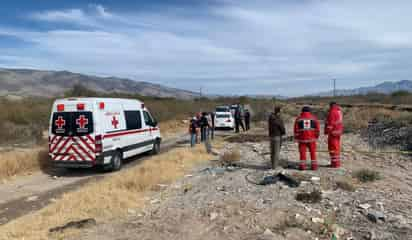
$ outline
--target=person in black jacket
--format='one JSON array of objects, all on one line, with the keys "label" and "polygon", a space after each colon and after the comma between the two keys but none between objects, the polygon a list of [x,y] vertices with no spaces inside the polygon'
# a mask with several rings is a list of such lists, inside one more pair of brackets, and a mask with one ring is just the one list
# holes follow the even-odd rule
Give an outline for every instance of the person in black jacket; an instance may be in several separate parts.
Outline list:
[{"label": "person in black jacket", "polygon": [[207,137],[207,133],[209,126],[210,128],[207,117],[206,115],[208,114],[205,112],[203,112],[201,117],[200,120],[201,139],[201,142],[205,141]]},{"label": "person in black jacket", "polygon": [[194,117],[190,120],[189,129],[190,139],[191,147],[194,147],[197,141],[198,130],[198,126],[197,122],[198,122],[196,117]]},{"label": "person in black jacket", "polygon": [[241,126],[244,132],[245,130],[245,129],[242,119],[242,115],[240,107],[238,106],[235,111],[234,117],[235,119],[235,123],[236,133],[239,133],[240,129],[239,131],[239,126]]},{"label": "person in black jacket", "polygon": [[245,124],[246,131],[250,130],[250,117],[251,117],[250,113],[248,109],[246,109],[244,114]]},{"label": "person in black jacket", "polygon": [[273,112],[270,116],[268,122],[268,129],[269,131],[270,145],[271,161],[272,169],[274,169],[278,166],[280,159],[280,152],[282,140],[282,136],[286,134],[284,123],[280,115],[280,107],[275,107]]},{"label": "person in black jacket", "polygon": [[213,112],[210,113],[211,120],[210,135],[212,140],[214,139],[214,135],[215,123],[215,113]]}]

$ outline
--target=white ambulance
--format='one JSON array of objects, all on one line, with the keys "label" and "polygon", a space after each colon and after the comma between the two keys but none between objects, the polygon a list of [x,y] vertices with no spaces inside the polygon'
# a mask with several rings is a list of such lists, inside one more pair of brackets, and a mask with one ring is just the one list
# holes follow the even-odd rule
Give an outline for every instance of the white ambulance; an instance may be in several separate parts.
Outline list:
[{"label": "white ambulance", "polygon": [[148,110],[141,101],[128,99],[104,98],[69,98],[56,100],[53,105],[50,122],[49,135],[49,154],[52,162],[58,167],[83,167],[104,166],[104,169],[116,171],[122,167],[122,160],[142,153],[150,151],[155,154],[159,152],[161,140],[160,130],[156,122]]}]

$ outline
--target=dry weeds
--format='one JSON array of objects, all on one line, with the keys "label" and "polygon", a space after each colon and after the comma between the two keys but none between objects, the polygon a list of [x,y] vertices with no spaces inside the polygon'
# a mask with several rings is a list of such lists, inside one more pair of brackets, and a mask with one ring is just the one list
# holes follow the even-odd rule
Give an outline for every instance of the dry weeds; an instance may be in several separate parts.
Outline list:
[{"label": "dry weeds", "polygon": [[[44,239],[48,239],[48,229],[62,225],[68,222],[88,218],[94,218],[98,221],[102,221],[124,215],[131,209],[141,208],[145,203],[144,196],[158,184],[167,184],[181,177],[195,165],[203,161],[211,160],[212,156],[207,154],[202,145],[192,149],[186,148],[175,149],[147,160],[134,168],[116,173],[100,181],[93,182],[76,191],[65,194],[62,198],[38,212],[23,217],[7,224],[0,228],[0,239],[23,239],[27,240]],[[63,236],[56,236],[60,238]]]},{"label": "dry weeds", "polygon": [[[41,170],[45,170],[49,167],[51,163],[49,160],[47,147],[42,147],[38,146],[33,148],[16,148],[11,150],[5,151],[0,152],[0,181],[16,176],[23,175]],[[161,129],[162,135],[165,138],[173,137],[180,133],[184,132],[186,128],[185,124],[179,120],[169,120],[171,121],[166,121],[159,124]]]},{"label": "dry weeds", "polygon": [[355,132],[368,127],[368,123],[374,119],[378,119],[380,121],[384,121],[389,120],[394,121],[398,121],[400,122],[411,118],[411,114],[406,112],[395,111],[382,108],[360,108],[356,107],[347,109],[344,113],[344,120],[345,132]]},{"label": "dry weeds", "polygon": [[32,149],[15,149],[8,151],[0,152],[0,180],[4,180],[19,175],[25,174],[47,168],[49,164],[48,158],[48,154],[44,147],[37,147]]},{"label": "dry weeds", "polygon": [[163,138],[167,138],[172,137],[178,134],[184,133],[188,128],[188,124],[190,123],[186,123],[182,120],[167,120],[169,121],[160,122],[159,125],[162,135]]}]

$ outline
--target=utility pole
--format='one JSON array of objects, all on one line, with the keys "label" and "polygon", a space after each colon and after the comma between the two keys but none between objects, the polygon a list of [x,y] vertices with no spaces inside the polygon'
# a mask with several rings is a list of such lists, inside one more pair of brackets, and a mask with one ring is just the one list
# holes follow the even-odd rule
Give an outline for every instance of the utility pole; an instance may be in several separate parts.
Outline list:
[{"label": "utility pole", "polygon": [[333,79],[333,97],[336,97],[336,79]]},{"label": "utility pole", "polygon": [[200,98],[202,98],[202,87],[200,87],[199,92]]}]

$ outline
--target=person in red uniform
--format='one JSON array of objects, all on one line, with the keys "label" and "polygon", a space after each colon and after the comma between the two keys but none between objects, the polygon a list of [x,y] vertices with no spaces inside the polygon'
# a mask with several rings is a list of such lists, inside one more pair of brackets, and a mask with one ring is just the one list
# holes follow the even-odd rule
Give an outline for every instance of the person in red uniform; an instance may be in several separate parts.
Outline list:
[{"label": "person in red uniform", "polygon": [[324,129],[325,133],[328,137],[328,148],[331,160],[331,168],[339,168],[341,164],[340,159],[340,140],[343,133],[343,116],[340,106],[335,102],[331,102],[329,112],[327,118],[325,122],[325,127]]},{"label": "person in red uniform", "polygon": [[311,169],[317,171],[318,167],[316,155],[316,143],[320,133],[320,125],[318,119],[311,113],[311,109],[306,106],[302,108],[302,112],[295,122],[294,127],[294,136],[299,145],[300,159],[299,170],[306,170],[306,152],[309,148],[311,159]]}]

